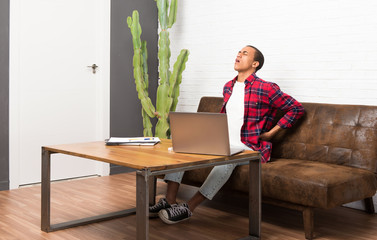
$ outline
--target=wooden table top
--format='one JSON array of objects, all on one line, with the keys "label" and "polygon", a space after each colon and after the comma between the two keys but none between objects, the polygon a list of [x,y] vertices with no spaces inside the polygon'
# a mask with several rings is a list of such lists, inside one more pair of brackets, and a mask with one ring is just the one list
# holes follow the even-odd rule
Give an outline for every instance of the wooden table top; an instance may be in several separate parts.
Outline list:
[{"label": "wooden table top", "polygon": [[179,167],[183,167],[206,163],[210,163],[226,159],[227,160],[238,159],[247,157],[258,156],[260,152],[254,151],[247,151],[231,156],[202,155],[198,154],[175,153],[174,151],[170,150],[172,144],[170,139],[162,139],[161,142],[153,146],[106,146],[104,141],[82,143],[66,144],[50,146],[43,146],[43,149],[56,153],[61,153],[85,158],[105,162],[140,170],[143,169],[149,169],[153,171],[171,169]]}]

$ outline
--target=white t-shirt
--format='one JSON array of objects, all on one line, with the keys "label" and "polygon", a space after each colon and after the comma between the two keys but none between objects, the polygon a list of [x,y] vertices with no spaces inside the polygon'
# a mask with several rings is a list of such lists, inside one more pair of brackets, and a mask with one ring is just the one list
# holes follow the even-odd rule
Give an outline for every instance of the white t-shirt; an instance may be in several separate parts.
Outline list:
[{"label": "white t-shirt", "polygon": [[244,82],[240,82],[236,81],[233,88],[232,93],[226,105],[226,109],[228,125],[229,141],[231,147],[242,148],[246,150],[252,150],[241,142],[241,129],[243,125],[244,121],[244,98],[245,86]]}]

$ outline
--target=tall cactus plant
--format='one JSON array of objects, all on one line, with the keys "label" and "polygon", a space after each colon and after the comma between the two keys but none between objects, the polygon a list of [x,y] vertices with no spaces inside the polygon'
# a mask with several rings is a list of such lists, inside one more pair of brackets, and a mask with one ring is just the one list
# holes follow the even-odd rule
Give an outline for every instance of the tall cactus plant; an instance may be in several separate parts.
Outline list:
[{"label": "tall cactus plant", "polygon": [[171,0],[169,10],[169,0],[155,0],[157,4],[160,29],[158,45],[159,71],[159,84],[157,91],[156,108],[152,103],[148,95],[148,88],[149,82],[148,78],[147,55],[146,41],[141,41],[141,27],[139,21],[139,14],[137,10],[133,11],[132,16],[127,17],[127,23],[132,35],[134,54],[133,59],[134,75],[138,97],[141,101],[144,132],[144,136],[152,136],[152,124],[150,118],[158,117],[158,120],[155,129],[155,136],[162,138],[169,138],[169,128],[168,117],[169,111],[175,111],[178,101],[179,91],[179,87],[182,80],[182,73],[185,68],[189,53],[188,49],[182,49],[173,67],[173,72],[170,71],[170,58],[171,54],[170,47],[170,42],[168,29],[172,27],[176,20],[177,8],[177,0]]}]

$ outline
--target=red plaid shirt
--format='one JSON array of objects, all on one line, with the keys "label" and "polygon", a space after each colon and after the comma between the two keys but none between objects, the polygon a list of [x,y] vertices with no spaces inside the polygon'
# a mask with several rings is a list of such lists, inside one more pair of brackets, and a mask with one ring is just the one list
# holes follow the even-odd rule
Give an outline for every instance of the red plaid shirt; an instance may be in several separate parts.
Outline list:
[{"label": "red plaid shirt", "polygon": [[[261,152],[261,162],[264,163],[270,160],[272,146],[272,142],[263,141],[259,140],[259,137],[262,133],[267,132],[272,128],[273,120],[276,115],[277,108],[287,113],[281,118],[277,124],[282,128],[290,128],[304,113],[304,108],[300,103],[290,96],[282,92],[277,84],[265,81],[257,77],[254,73],[245,80],[244,117],[244,123],[241,129],[241,141],[250,148]],[[226,113],[226,105],[232,93],[233,87],[238,78],[236,76],[234,79],[226,83],[223,90],[224,102],[220,113]]]}]

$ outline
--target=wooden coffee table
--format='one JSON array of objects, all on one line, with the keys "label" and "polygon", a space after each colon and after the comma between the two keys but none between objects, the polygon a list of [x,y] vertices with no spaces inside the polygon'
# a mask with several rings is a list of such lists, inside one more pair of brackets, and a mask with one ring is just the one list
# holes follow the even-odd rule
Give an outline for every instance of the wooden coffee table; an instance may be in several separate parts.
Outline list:
[{"label": "wooden coffee table", "polygon": [[[229,157],[224,156],[206,155],[176,153],[170,150],[172,145],[170,140],[163,139],[160,143],[154,146],[106,146],[104,142],[94,142],[46,146],[42,146],[42,172],[41,231],[49,232],[111,219],[125,216],[136,213],[136,217],[137,239],[149,239],[149,224],[148,209],[150,205],[154,203],[155,189],[154,187],[156,176],[174,172],[184,171],[213,166],[234,163],[249,162],[250,169],[249,176],[249,236],[241,239],[260,239],[261,205],[261,185],[260,178],[261,170],[259,152],[253,151],[248,151]],[[51,156],[54,153],[64,154],[110,163],[136,169],[136,208],[106,214],[72,221],[51,225],[50,222],[50,210]]]}]

